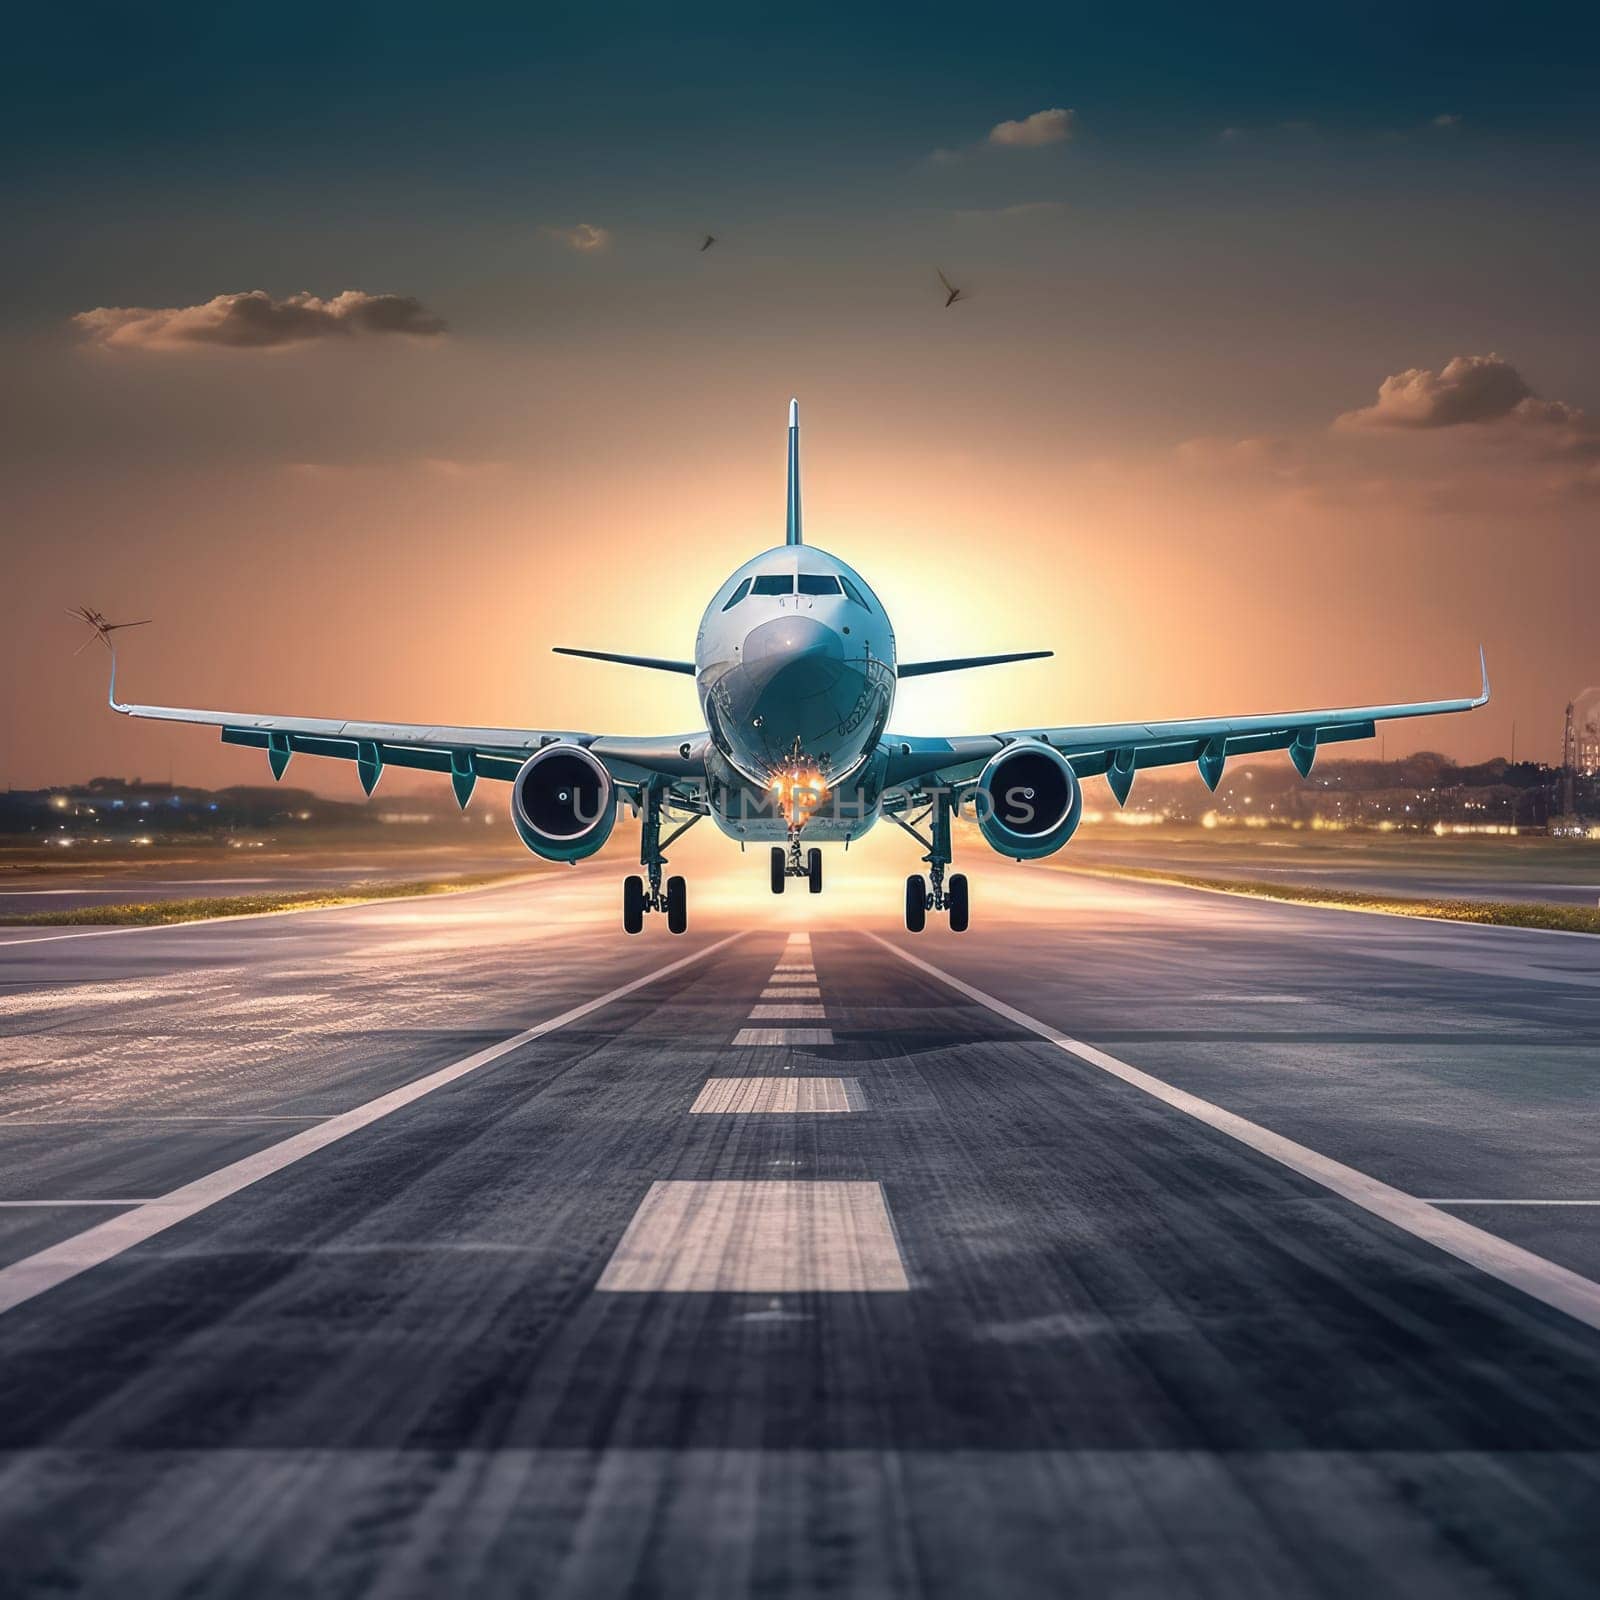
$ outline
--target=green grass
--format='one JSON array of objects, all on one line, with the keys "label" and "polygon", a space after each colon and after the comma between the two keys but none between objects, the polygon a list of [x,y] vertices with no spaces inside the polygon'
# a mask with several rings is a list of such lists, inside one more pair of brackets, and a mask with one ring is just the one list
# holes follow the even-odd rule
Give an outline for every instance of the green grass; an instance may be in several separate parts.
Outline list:
[{"label": "green grass", "polygon": [[108,905],[34,913],[4,919],[4,926],[62,926],[66,925],[155,926],[210,919],[325,908],[416,896],[444,894],[506,881],[525,875],[519,872],[493,872],[447,878],[350,885],[340,889],[267,892],[245,895],[194,898]]},{"label": "green grass", "polygon": [[1429,898],[1377,894],[1367,890],[1349,890],[1197,875],[1154,868],[1077,866],[1065,865],[1065,870],[1091,876],[1138,880],[1237,895],[1310,905],[1415,917],[1600,935],[1600,908],[1543,903]]}]

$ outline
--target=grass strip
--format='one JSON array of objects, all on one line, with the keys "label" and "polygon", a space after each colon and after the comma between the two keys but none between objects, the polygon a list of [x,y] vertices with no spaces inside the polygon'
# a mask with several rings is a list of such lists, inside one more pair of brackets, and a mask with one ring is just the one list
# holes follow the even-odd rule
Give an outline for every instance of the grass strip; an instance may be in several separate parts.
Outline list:
[{"label": "grass strip", "polygon": [[524,876],[523,872],[496,872],[446,878],[350,885],[339,889],[296,890],[108,905],[32,913],[3,919],[3,926],[68,926],[72,925],[153,926],[210,919],[336,907],[367,902],[447,893],[480,887]]},{"label": "grass strip", "polygon": [[1600,908],[1549,903],[1427,898],[1376,894],[1370,891],[1306,886],[1254,880],[1209,877],[1154,868],[1082,866],[1063,864],[1064,870],[1090,876],[1143,881],[1300,904],[1451,921],[1600,935]]}]

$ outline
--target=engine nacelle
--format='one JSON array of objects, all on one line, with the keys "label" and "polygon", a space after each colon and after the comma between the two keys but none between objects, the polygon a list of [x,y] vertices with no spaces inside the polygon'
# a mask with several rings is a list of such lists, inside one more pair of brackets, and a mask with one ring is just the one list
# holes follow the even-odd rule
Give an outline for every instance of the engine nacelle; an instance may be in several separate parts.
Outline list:
[{"label": "engine nacelle", "polygon": [[1082,790],[1070,763],[1055,748],[1035,740],[1018,740],[992,757],[979,777],[975,799],[979,827],[986,841],[999,853],[1018,860],[1038,859],[1057,851],[1072,837],[1082,817]]},{"label": "engine nacelle", "polygon": [[531,852],[550,861],[574,862],[592,855],[606,843],[615,823],[617,807],[615,784],[602,762],[580,745],[559,743],[548,745],[528,758],[513,780],[511,807],[513,821],[520,838]]}]

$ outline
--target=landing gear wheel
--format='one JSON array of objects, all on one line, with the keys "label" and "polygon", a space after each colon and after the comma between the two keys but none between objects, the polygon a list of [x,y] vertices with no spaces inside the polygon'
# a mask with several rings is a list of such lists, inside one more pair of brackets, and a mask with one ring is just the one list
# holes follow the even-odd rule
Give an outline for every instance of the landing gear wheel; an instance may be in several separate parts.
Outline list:
[{"label": "landing gear wheel", "polygon": [[968,881],[964,874],[952,874],[948,881],[946,895],[949,929],[956,933],[966,932],[969,924],[969,904]]},{"label": "landing gear wheel", "polygon": [[814,847],[808,851],[807,874],[809,881],[809,891],[813,894],[820,894],[823,886],[822,869],[822,851]]},{"label": "landing gear wheel", "polygon": [[642,932],[645,907],[645,886],[642,876],[634,875],[625,879],[623,890],[623,926],[627,934],[636,935]]},{"label": "landing gear wheel", "polygon": [[781,895],[784,891],[786,872],[786,853],[782,847],[775,846],[771,848],[770,858],[771,888],[773,893]]},{"label": "landing gear wheel", "polygon": [[665,893],[665,905],[668,929],[671,934],[680,935],[685,932],[687,924],[686,889],[685,878],[673,875],[666,880]]},{"label": "landing gear wheel", "polygon": [[926,923],[927,897],[926,883],[922,875],[911,875],[906,879],[905,920],[908,931],[918,933],[923,931]]}]

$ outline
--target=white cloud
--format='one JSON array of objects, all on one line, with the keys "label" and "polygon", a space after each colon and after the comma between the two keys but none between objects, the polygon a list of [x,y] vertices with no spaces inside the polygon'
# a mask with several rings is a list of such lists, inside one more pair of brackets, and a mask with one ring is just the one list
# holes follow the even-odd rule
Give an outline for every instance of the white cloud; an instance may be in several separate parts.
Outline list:
[{"label": "white cloud", "polygon": [[1003,121],[990,130],[988,141],[991,145],[1014,148],[1032,148],[1063,142],[1071,138],[1075,130],[1076,112],[1063,108],[1051,108],[1036,112],[1021,120]]},{"label": "white cloud", "polygon": [[607,228],[587,222],[580,222],[568,228],[553,227],[546,231],[579,253],[590,253],[604,250],[611,242],[613,235]]},{"label": "white cloud", "polygon": [[1507,418],[1521,402],[1532,397],[1532,391],[1515,367],[1495,354],[1483,356],[1456,356],[1437,373],[1427,369],[1408,369],[1383,379],[1375,404],[1342,415],[1336,420],[1339,427],[1371,427],[1431,429]]},{"label": "white cloud", "polygon": [[955,210],[953,216],[965,221],[1007,219],[1031,216],[1038,217],[1056,214],[1065,210],[1065,203],[1057,200],[1047,200],[1021,203],[989,208],[968,208]]},{"label": "white cloud", "polygon": [[394,335],[429,337],[444,333],[446,324],[413,297],[348,290],[328,300],[304,292],[279,300],[260,290],[221,295],[199,305],[173,308],[101,307],[74,315],[73,322],[92,341],[106,348],[168,350],[202,344],[237,349],[270,349],[332,337]]}]

